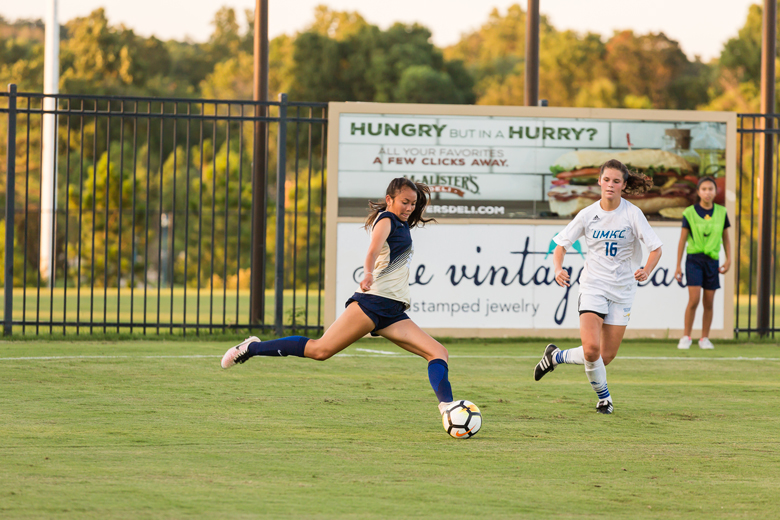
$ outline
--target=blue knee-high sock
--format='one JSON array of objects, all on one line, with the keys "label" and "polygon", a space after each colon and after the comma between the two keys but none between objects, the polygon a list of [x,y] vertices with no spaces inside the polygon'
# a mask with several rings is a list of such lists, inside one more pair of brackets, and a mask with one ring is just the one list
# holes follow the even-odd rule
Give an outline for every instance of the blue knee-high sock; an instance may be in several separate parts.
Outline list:
[{"label": "blue knee-high sock", "polygon": [[440,402],[452,402],[453,400],[452,391],[450,383],[448,380],[448,367],[447,362],[441,359],[434,359],[429,362],[428,369],[429,381],[436,395]]},{"label": "blue knee-high sock", "polygon": [[304,350],[309,338],[300,336],[292,336],[274,340],[250,343],[247,349],[250,356],[286,356],[291,355],[300,357],[304,357]]}]

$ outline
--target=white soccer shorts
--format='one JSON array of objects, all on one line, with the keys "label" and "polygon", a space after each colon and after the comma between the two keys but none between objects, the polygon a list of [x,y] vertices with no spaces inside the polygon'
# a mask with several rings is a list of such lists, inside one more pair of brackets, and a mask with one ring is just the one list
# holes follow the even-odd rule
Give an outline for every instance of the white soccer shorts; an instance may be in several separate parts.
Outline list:
[{"label": "white soccer shorts", "polygon": [[589,294],[580,294],[578,301],[578,311],[582,314],[583,312],[590,311],[603,316],[604,324],[611,325],[625,326],[629,323],[631,308],[634,301],[614,301],[607,298],[603,295]]}]

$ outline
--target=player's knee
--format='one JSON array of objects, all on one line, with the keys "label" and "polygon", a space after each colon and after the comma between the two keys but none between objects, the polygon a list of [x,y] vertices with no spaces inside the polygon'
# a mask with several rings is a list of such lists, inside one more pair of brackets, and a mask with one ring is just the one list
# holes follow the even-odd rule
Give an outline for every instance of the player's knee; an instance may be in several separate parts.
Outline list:
[{"label": "player's knee", "polygon": [[712,311],[713,307],[713,303],[712,301],[704,300],[703,303],[703,309],[707,311]]},{"label": "player's knee", "polygon": [[615,354],[605,355],[602,354],[602,359],[606,367],[615,357]]},{"label": "player's knee", "polygon": [[332,352],[324,345],[318,340],[312,340],[307,343],[305,351],[305,356],[311,359],[319,361],[323,361],[328,359],[332,356]]},{"label": "player's knee", "polygon": [[698,306],[700,301],[699,297],[693,297],[689,299],[688,306],[691,309],[696,309]]},{"label": "player's knee", "polygon": [[583,339],[582,342],[583,349],[587,352],[588,351],[593,351],[598,352],[600,349],[600,343],[599,339]]},{"label": "player's knee", "polygon": [[437,358],[443,359],[446,362],[448,362],[448,350],[444,346],[439,343],[438,346]]},{"label": "player's knee", "polygon": [[598,360],[599,356],[601,355],[600,351],[600,347],[598,343],[583,342],[583,353],[586,360],[590,362],[594,362]]},{"label": "player's knee", "polygon": [[323,350],[317,350],[311,353],[313,354],[309,357],[314,360],[319,361],[324,361],[333,356],[330,352]]}]

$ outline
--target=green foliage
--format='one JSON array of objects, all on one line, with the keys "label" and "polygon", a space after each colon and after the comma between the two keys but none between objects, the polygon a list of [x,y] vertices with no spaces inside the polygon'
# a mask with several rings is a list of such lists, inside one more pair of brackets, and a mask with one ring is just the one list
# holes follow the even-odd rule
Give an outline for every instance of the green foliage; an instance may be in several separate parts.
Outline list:
[{"label": "green foliage", "polygon": [[734,73],[738,82],[751,82],[756,83],[760,82],[762,22],[763,11],[760,5],[754,4],[749,7],[747,18],[744,26],[740,29],[737,37],[729,39],[724,45],[719,61],[721,67]]},{"label": "green foliage", "polygon": [[417,103],[458,103],[460,99],[454,83],[447,73],[434,70],[428,65],[414,65],[404,70],[398,86],[397,99],[402,102]]},{"label": "green foliage", "polygon": [[[760,108],[759,92],[760,86],[762,24],[763,9],[760,5],[751,5],[744,24],[736,37],[730,39],[725,43],[717,64],[717,69],[713,75],[708,94],[709,101],[704,108],[714,110],[723,110],[745,112],[758,112]],[[780,107],[780,102],[776,102],[775,113]],[[775,57],[776,67],[780,64]]]},{"label": "green foliage", "polygon": [[213,71],[200,83],[200,89],[203,96],[210,99],[252,99],[253,93],[253,58],[251,54],[241,51],[234,56],[216,64]]},{"label": "green foliage", "polygon": [[[44,47],[42,42],[43,34],[42,29],[33,24],[15,24],[5,28],[0,21],[0,84],[4,87],[11,83],[16,83],[20,91],[38,90],[42,84],[43,76]],[[9,36],[2,36],[5,32]]]},{"label": "green foliage", "polygon": [[690,80],[699,73],[704,72],[703,65],[699,62],[690,63],[676,41],[671,40],[662,33],[636,36],[632,31],[623,31],[614,35],[606,44],[604,64],[610,77],[616,86],[616,97],[622,101],[627,95],[647,97],[655,108],[692,109],[706,101],[706,84]]},{"label": "green foliage", "polygon": [[[540,97],[548,99],[551,106],[674,108],[693,109],[707,101],[711,68],[697,60],[690,62],[677,43],[662,34],[635,35],[632,31],[617,32],[604,43],[599,35],[590,33],[582,35],[571,31],[557,31],[543,15],[540,20]],[[465,35],[459,43],[445,50],[445,56],[462,60],[477,83],[478,102],[482,104],[518,105],[524,103],[525,11],[518,5],[512,5],[503,16],[495,9],[485,24],[475,32]]]},{"label": "green foliage", "polygon": [[[298,35],[294,42],[291,91],[292,98],[316,101],[348,101],[469,103],[474,101],[473,84],[461,63],[444,60],[443,53],[430,43],[431,31],[417,24],[407,25],[396,23],[385,31],[368,24],[356,13],[335,13],[320,7],[317,12],[317,20],[308,30]],[[435,88],[433,92],[419,90],[424,88]]]}]

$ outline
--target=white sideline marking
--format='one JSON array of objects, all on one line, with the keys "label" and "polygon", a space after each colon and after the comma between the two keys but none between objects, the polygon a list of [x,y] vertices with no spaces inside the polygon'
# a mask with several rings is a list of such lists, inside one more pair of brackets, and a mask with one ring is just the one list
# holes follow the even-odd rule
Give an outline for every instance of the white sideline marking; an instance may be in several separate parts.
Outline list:
[{"label": "white sideline marking", "polygon": [[77,356],[50,356],[28,357],[0,357],[0,361],[13,360],[57,360],[80,359],[120,359],[133,358],[156,359],[174,358],[175,359],[209,358],[223,357],[218,355],[164,355],[142,356],[118,355],[79,355]]},{"label": "white sideline marking", "polygon": [[[37,361],[54,360],[99,359],[198,359],[221,358],[221,355],[140,355],[136,356],[126,355],[76,355],[72,356],[40,356],[18,357],[0,357],[0,361],[20,361],[33,360]],[[696,357],[648,356],[619,356],[616,360],[652,360],[677,361],[780,361],[780,358],[768,357]],[[337,357],[387,357],[387,355],[393,355],[398,358],[417,358],[418,356],[411,354],[404,354],[387,351],[381,351],[366,349],[354,349],[368,354],[336,354]],[[449,358],[494,359],[540,359],[537,355],[510,356],[506,355],[450,355]]]},{"label": "white sideline marking", "polygon": [[401,354],[399,352],[395,352],[378,350],[367,349],[359,348],[354,349],[357,351],[371,353],[387,355],[397,355]]}]

